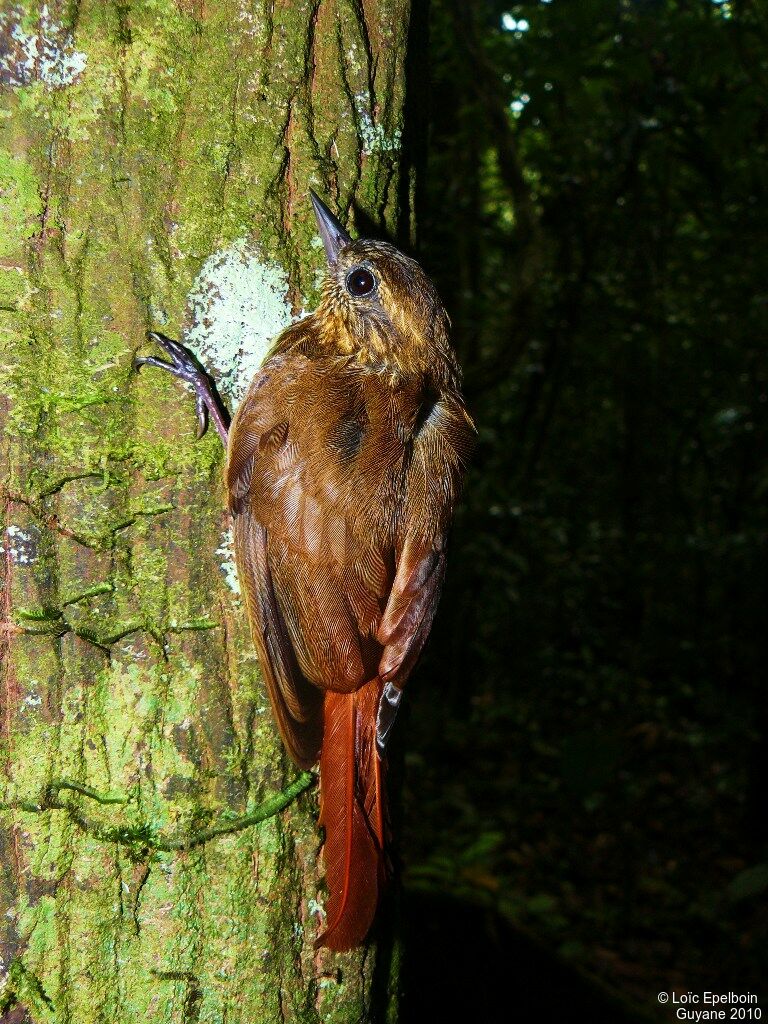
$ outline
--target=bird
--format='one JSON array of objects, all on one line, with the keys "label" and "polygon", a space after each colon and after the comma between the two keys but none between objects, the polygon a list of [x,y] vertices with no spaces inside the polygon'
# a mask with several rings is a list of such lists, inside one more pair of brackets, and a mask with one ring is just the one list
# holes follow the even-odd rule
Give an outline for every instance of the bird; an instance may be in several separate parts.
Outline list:
[{"label": "bird", "polygon": [[238,575],[275,722],[289,756],[303,770],[320,763],[320,813],[327,898],[324,930],[315,944],[337,952],[352,949],[366,941],[389,874],[389,828],[385,794],[386,748],[405,687],[429,634],[445,576],[447,537],[477,433],[462,396],[460,367],[450,340],[450,321],[433,283],[417,262],[386,241],[351,237],[326,204],[310,189],[310,197],[327,262],[318,308],[280,333],[230,423],[210,377],[183,345],[154,332],[151,336],[169,354],[170,362],[149,356],[135,362],[162,367],[193,385],[201,434],[211,416],[227,449],[225,477]]}]

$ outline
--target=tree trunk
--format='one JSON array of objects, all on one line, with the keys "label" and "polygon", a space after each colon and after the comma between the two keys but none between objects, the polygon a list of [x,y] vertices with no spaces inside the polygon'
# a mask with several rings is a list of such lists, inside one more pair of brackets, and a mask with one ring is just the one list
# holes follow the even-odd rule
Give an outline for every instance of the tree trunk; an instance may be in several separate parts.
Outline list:
[{"label": "tree trunk", "polygon": [[195,442],[194,402],[179,382],[158,371],[131,369],[149,328],[187,338],[236,404],[273,335],[315,301],[322,257],[308,199],[308,186],[383,232],[408,225],[408,184],[402,176],[401,142],[409,0],[109,0],[6,6],[0,17],[0,325],[4,410],[3,664],[1,734],[0,929],[2,1019],[62,1022],[351,1022],[393,1019],[393,946],[383,927],[369,948],[342,955],[314,951],[324,903],[314,780],[289,764],[275,732],[237,591],[223,509],[222,448],[214,432]]}]

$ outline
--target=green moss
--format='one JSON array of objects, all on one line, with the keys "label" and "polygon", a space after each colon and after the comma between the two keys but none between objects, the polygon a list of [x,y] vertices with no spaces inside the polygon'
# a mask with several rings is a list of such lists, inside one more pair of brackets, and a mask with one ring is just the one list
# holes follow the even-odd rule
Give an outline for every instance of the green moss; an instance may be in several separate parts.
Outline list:
[{"label": "green moss", "polygon": [[10,966],[0,989],[0,1014],[4,1014],[18,1004],[24,1005],[34,1012],[36,1020],[44,1024],[48,1022],[54,1023],[55,1019],[53,1003],[43,987],[39,979],[27,969],[22,960],[16,959]]},{"label": "green moss", "polygon": [[[34,232],[43,207],[39,181],[34,170],[22,157],[12,155],[8,150],[0,149],[0,195],[2,199],[0,206],[0,259],[13,255],[18,249],[20,241],[30,238]],[[15,292],[13,284],[5,286]]]}]

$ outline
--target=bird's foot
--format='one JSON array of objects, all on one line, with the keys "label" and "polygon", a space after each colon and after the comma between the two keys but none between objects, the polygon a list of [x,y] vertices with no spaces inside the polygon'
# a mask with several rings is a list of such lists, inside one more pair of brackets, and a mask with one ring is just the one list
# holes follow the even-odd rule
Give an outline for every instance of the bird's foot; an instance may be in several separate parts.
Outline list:
[{"label": "bird's foot", "polygon": [[203,437],[211,417],[225,446],[227,444],[229,417],[218,394],[214,382],[192,353],[181,344],[157,332],[148,332],[148,337],[161,347],[170,358],[170,362],[153,356],[140,356],[135,358],[134,365],[138,371],[144,364],[163,369],[187,383],[193,388],[198,422],[197,438]]}]

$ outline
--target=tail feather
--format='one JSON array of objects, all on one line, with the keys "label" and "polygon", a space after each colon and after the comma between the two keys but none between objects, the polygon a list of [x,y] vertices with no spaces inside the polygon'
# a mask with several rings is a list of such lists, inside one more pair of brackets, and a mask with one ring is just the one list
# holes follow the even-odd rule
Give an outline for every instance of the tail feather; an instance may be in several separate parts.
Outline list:
[{"label": "tail feather", "polygon": [[353,693],[326,692],[324,706],[324,731],[320,764],[320,822],[325,828],[324,862],[329,893],[326,930],[317,941],[317,945],[340,951],[352,948],[363,941],[372,923],[385,873],[384,849],[386,821],[384,796],[383,763],[376,747],[376,720],[382,683],[377,677]]}]

